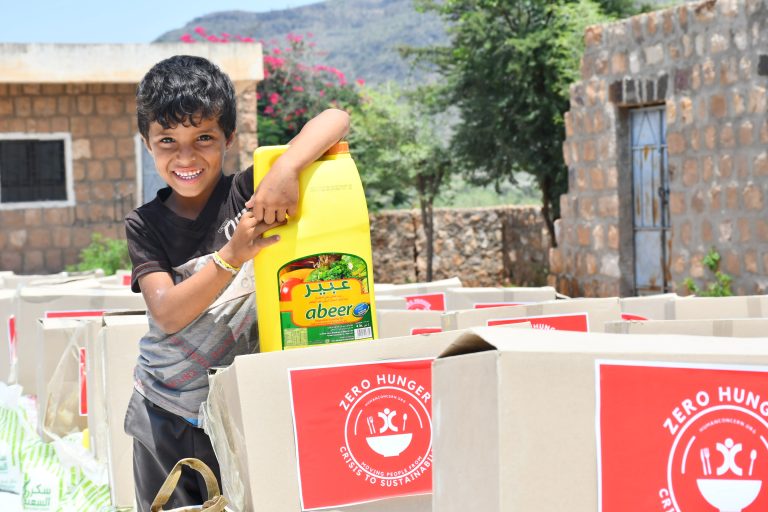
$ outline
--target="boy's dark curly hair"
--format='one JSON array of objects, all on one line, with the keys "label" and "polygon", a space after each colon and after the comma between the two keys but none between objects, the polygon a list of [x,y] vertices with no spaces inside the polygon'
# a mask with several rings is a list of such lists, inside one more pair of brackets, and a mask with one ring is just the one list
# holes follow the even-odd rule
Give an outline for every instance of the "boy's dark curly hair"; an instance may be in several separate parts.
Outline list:
[{"label": "boy's dark curly hair", "polygon": [[138,127],[142,136],[147,139],[150,124],[155,120],[165,129],[185,123],[190,123],[195,126],[202,119],[216,118],[227,139],[234,132],[236,124],[236,98],[233,84],[227,75],[220,70],[215,64],[202,57],[184,55],[177,55],[159,62],[149,70],[138,85],[136,94]]}]

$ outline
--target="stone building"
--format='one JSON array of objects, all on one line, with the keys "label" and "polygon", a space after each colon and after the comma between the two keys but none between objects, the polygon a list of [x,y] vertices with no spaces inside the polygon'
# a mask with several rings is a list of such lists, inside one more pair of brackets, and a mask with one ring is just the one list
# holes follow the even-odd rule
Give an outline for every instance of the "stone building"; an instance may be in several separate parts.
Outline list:
[{"label": "stone building", "polygon": [[556,227],[559,248],[550,250],[551,283],[564,293],[576,296],[623,296],[670,291],[686,292],[682,283],[687,276],[706,283],[714,280],[702,261],[711,248],[721,255],[721,270],[733,276],[733,291],[738,294],[766,293],[768,286],[768,121],[765,90],[768,85],[768,0],[707,0],[649,13],[608,24],[590,27],[585,34],[586,49],[582,60],[581,81],[572,86],[570,110],[566,115],[566,139],[563,150],[569,173],[569,192],[561,198],[562,217]]},{"label": "stone building", "polygon": [[236,170],[248,165],[256,140],[256,83],[263,77],[261,48],[259,44],[224,45],[159,44],[111,45],[0,44],[0,269],[24,273],[58,272],[77,261],[80,250],[90,243],[92,232],[112,238],[124,238],[123,217],[133,208],[152,198],[160,185],[152,161],[140,141],[135,120],[135,85],[153,64],[174,54],[193,54],[209,58],[231,76],[238,94],[238,115],[237,138],[225,161],[225,169]]}]

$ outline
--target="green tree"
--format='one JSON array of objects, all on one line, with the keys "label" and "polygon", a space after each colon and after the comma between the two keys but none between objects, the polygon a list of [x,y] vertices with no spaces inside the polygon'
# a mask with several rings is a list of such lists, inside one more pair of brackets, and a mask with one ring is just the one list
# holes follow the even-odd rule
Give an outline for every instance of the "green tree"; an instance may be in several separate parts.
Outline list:
[{"label": "green tree", "polygon": [[369,90],[360,105],[352,111],[352,125],[349,137],[350,145],[363,182],[369,206],[372,210],[406,204],[418,204],[426,240],[426,281],[433,279],[434,203],[453,168],[452,154],[446,148],[437,130],[437,121],[425,107],[424,97],[418,100],[391,84],[380,91]]},{"label": "green tree", "polygon": [[448,24],[450,46],[403,50],[403,54],[419,65],[432,66],[441,78],[440,96],[444,110],[456,109],[460,120],[456,125],[451,145],[463,174],[475,184],[498,184],[506,180],[515,181],[515,175],[522,170],[535,176],[542,196],[542,213],[549,228],[551,243],[555,246],[554,221],[559,215],[559,198],[567,189],[567,170],[563,160],[562,147],[565,135],[563,117],[569,106],[569,86],[578,79],[579,64],[583,49],[583,34],[586,27],[609,19],[593,0],[447,0],[443,1],[417,0],[420,8],[437,11]]},{"label": "green tree", "polygon": [[628,17],[638,13],[638,12],[652,9],[652,4],[648,3],[644,3],[637,0],[598,0],[597,2],[606,14],[620,18]]}]

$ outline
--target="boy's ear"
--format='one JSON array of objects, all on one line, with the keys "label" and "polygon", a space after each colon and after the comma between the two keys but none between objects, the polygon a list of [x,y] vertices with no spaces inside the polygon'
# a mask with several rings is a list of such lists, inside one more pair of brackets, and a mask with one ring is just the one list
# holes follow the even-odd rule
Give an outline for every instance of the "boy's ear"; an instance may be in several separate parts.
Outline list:
[{"label": "boy's ear", "polygon": [[152,150],[150,145],[146,138],[145,138],[142,136],[141,138],[144,145],[147,150],[150,154],[152,154]]},{"label": "boy's ear", "polygon": [[225,148],[226,150],[230,149],[231,146],[234,141],[236,133],[236,129],[235,131],[233,131],[227,139],[225,144]]}]

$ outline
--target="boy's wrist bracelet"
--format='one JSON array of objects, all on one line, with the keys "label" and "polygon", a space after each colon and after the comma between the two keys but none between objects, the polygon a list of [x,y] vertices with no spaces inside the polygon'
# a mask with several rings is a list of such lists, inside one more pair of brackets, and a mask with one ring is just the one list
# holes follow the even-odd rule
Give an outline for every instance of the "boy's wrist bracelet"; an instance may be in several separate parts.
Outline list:
[{"label": "boy's wrist bracelet", "polygon": [[213,260],[217,266],[225,270],[235,276],[239,271],[241,267],[236,267],[232,265],[223,259],[216,250],[213,254]]}]

